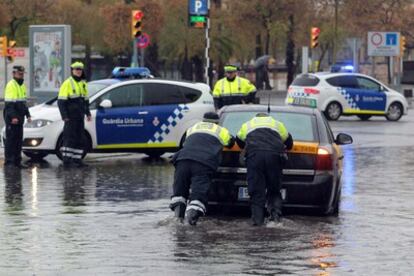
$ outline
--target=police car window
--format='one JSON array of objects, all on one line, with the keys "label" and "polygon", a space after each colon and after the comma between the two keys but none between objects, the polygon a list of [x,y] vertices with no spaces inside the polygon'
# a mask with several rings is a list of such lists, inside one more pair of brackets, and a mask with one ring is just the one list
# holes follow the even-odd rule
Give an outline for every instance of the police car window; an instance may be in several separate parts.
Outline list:
[{"label": "police car window", "polygon": [[361,77],[357,77],[358,85],[360,89],[371,90],[376,91],[380,91],[381,86],[377,83],[367,78]]},{"label": "police car window", "polygon": [[316,86],[319,82],[319,78],[313,75],[303,74],[304,75],[299,75],[292,83],[292,85],[297,86]]},{"label": "police car window", "polygon": [[115,88],[109,91],[103,95],[95,102],[98,103],[102,102],[105,99],[109,99],[112,103],[112,108],[137,106],[140,106],[142,102],[142,90],[143,88],[141,84],[134,85],[126,85]]},{"label": "police car window", "polygon": [[184,99],[184,103],[190,103],[194,102],[199,99],[202,93],[198,90],[182,86],[178,86],[180,91],[183,95]]},{"label": "police car window", "polygon": [[[316,132],[316,127],[315,116],[307,114],[290,113],[276,112],[272,112],[271,115],[277,120],[282,122],[291,134],[294,140],[314,142],[314,141],[318,141],[319,136]],[[242,124],[253,118],[258,112],[230,112],[225,114],[222,124],[225,127],[229,130],[231,134],[235,136],[241,128]]]},{"label": "police car window", "polygon": [[172,84],[154,83],[143,83],[144,88],[143,105],[161,105],[176,104],[185,103],[185,100],[178,86]]},{"label": "police car window", "polygon": [[339,77],[335,77],[329,78],[326,80],[330,85],[338,87],[347,88],[358,88],[358,84],[356,78],[353,76],[337,76]]}]

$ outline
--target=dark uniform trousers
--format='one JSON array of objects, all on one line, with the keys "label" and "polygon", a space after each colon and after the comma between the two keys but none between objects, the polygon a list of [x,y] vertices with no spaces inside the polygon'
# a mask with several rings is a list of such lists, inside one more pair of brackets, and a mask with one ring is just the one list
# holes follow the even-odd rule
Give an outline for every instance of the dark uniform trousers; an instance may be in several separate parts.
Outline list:
[{"label": "dark uniform trousers", "polygon": [[23,125],[21,124],[16,124],[6,123],[6,130],[5,153],[5,164],[10,164],[19,165],[22,159],[21,154],[22,149],[23,131]]},{"label": "dark uniform trousers", "polygon": [[[210,185],[211,178],[214,172],[214,170],[208,166],[196,161],[190,160],[179,160],[175,165],[176,168],[174,178],[173,193],[173,197],[177,197],[181,196],[187,199],[194,200],[198,200],[207,206],[208,198],[208,192]],[[190,187],[191,185],[191,196],[189,193]]]},{"label": "dark uniform trousers", "polygon": [[281,193],[280,195],[282,172],[282,167],[280,154],[276,152],[262,151],[254,151],[248,153],[246,158],[248,190],[251,200],[252,207],[259,208],[264,208],[267,201],[267,207],[269,212],[275,211],[279,215],[281,212],[282,202]]},{"label": "dark uniform trousers", "polygon": [[84,146],[84,119],[70,119],[64,123],[63,138],[63,147],[60,149],[62,154],[63,160],[65,162],[75,161],[75,162],[79,161],[80,162],[82,158]]}]

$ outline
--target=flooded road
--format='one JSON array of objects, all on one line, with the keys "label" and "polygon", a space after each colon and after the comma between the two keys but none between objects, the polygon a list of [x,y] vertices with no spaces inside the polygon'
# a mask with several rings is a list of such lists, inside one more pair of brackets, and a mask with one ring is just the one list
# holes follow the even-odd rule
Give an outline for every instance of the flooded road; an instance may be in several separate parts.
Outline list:
[{"label": "flooded road", "polygon": [[414,113],[393,124],[380,118],[363,123],[352,117],[331,123],[334,133],[345,132],[353,135],[354,145],[344,147],[345,154],[342,197],[339,217],[322,217],[295,215],[285,217],[282,224],[258,228],[250,227],[248,217],[203,217],[197,227],[176,224],[168,207],[174,171],[166,155],[160,160],[152,161],[135,154],[93,155],[87,157],[88,168],[64,170],[55,157],[47,157],[45,163],[31,165],[31,169],[13,170],[0,169],[0,275],[210,275],[411,275],[414,268],[414,190],[413,185]]}]

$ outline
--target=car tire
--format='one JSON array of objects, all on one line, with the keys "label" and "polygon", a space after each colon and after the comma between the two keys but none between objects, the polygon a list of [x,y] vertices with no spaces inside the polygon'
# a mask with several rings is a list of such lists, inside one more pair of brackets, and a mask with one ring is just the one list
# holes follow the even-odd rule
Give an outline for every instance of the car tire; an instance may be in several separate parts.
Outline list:
[{"label": "car tire", "polygon": [[37,161],[37,160],[41,160],[48,155],[48,153],[40,152],[24,151],[23,150],[24,155],[25,155],[31,159]]},{"label": "car tire", "polygon": [[342,114],[342,107],[340,103],[336,102],[332,102],[330,103],[329,103],[324,112],[325,115],[327,119],[331,121],[335,121],[339,119],[339,118]]},{"label": "car tire", "polygon": [[154,159],[159,159],[161,156],[162,155],[166,152],[163,151],[150,151],[152,152],[147,152],[145,153],[149,158]]},{"label": "car tire", "polygon": [[337,197],[334,204],[332,212],[332,215],[337,216],[339,215],[340,204],[341,200],[341,189],[338,193]]},{"label": "car tire", "polygon": [[386,119],[390,121],[397,121],[402,117],[403,113],[403,108],[400,102],[394,102],[392,103],[391,103],[387,110]]},{"label": "car tire", "polygon": [[[92,143],[90,137],[85,133],[86,136],[85,139],[87,141],[84,146],[84,150],[81,158],[84,159],[87,154],[92,148]],[[62,155],[59,149],[63,146],[63,139],[62,135],[61,135],[58,140],[55,151],[56,156],[61,160],[63,159]]]},{"label": "car tire", "polygon": [[373,115],[360,114],[362,115],[356,115],[358,116],[360,120],[365,121],[369,120],[372,116]]}]

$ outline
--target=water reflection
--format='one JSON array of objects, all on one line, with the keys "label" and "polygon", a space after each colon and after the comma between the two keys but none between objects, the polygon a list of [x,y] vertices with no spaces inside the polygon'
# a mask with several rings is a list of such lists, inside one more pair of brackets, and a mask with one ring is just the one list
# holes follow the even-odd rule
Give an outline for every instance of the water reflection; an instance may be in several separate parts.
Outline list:
[{"label": "water reflection", "polygon": [[3,172],[5,185],[5,201],[7,205],[6,212],[13,214],[23,210],[24,208],[23,198],[22,185],[22,174],[20,169],[8,166],[4,166]]}]

